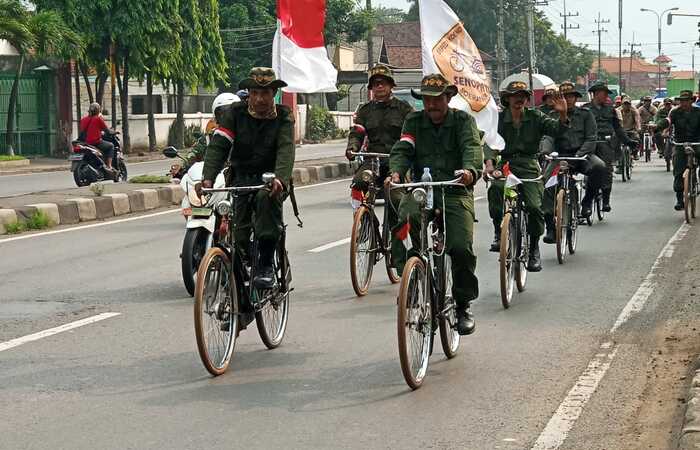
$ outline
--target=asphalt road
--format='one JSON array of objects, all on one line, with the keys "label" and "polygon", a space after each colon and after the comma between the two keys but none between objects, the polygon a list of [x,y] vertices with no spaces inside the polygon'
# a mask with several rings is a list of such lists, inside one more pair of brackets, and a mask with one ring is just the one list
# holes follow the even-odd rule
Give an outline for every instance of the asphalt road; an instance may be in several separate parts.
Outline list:
[{"label": "asphalt road", "polygon": [[[672,211],[671,176],[658,167],[638,169],[632,183],[615,183],[613,212],[604,222],[582,230],[578,252],[562,266],[557,264],[553,246],[544,246],[543,272],[529,276],[527,289],[506,312],[500,307],[496,255],[487,252],[492,234],[485,199],[477,200],[477,247],[481,297],[474,306],[478,332],[463,339],[457,358],[447,361],[437,346],[424,387],[414,393],[404,383],[398,362],[395,317],[396,287],[389,284],[378,265],[368,297],[356,299],[349,282],[348,244],[317,253],[308,250],[348,237],[351,217],[346,181],[298,190],[305,227],[299,230],[288,213],[290,252],[295,285],[287,335],[280,349],[266,351],[253,327],[242,333],[228,374],[211,379],[197,356],[192,321],[192,299],[187,297],[179,275],[179,254],[184,224],[177,213],[0,243],[0,393],[0,448],[18,449],[295,448],[403,448],[531,449],[573,386],[595,389],[587,404],[585,395],[570,398],[564,408],[571,425],[561,446],[540,448],[585,449],[631,449],[622,429],[644,387],[642,368],[650,353],[649,331],[675,304],[656,292],[611,336],[611,329],[665,247],[660,270],[678,258],[666,244],[679,229],[682,217]],[[2,351],[2,342],[105,312],[120,313],[114,317]],[[607,359],[610,368],[599,383],[580,377],[597,357]],[[605,354],[600,345],[610,342],[615,350]],[[686,239],[698,237],[693,228]]]},{"label": "asphalt road", "polygon": [[[13,196],[41,192],[66,189],[76,187],[71,172],[65,171],[34,173],[15,175],[0,175],[0,197]],[[297,161],[305,161],[331,157],[343,156],[346,144],[342,143],[329,143],[314,145],[304,145],[297,147]],[[167,173],[173,160],[158,160],[157,161],[143,162],[127,164],[129,177],[146,174],[157,174],[162,175]]]}]

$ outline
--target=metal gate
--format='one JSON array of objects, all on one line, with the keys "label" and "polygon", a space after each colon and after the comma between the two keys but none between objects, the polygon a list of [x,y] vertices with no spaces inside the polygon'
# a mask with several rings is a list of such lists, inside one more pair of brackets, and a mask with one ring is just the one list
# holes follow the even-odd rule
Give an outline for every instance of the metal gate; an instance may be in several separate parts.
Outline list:
[{"label": "metal gate", "polygon": [[[14,149],[16,154],[27,155],[50,155],[52,150],[56,145],[56,107],[55,80],[53,72],[43,71],[37,74],[26,74],[21,77],[19,82],[18,99],[16,107]],[[7,118],[11,88],[14,81],[14,74],[0,74],[0,154],[7,153],[6,139],[7,127]]]}]

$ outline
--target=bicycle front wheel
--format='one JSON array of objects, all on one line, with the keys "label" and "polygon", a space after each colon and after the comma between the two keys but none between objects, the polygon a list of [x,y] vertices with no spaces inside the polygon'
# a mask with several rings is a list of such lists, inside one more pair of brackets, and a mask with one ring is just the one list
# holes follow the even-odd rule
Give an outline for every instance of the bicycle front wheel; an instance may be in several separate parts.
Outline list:
[{"label": "bicycle front wheel", "polygon": [[451,259],[450,255],[444,255],[441,259],[439,270],[441,274],[441,290],[442,299],[441,306],[442,310],[439,316],[439,326],[441,342],[443,350],[447,358],[452,358],[456,356],[460,341],[460,336],[456,329],[457,321],[456,310],[457,306],[452,294],[452,289],[453,285]]},{"label": "bicycle front wheel", "polygon": [[525,289],[528,275],[527,266],[527,262],[529,258],[529,252],[530,246],[529,237],[529,233],[527,233],[527,214],[521,212],[520,216],[519,227],[512,227],[517,237],[516,255],[515,274],[516,286],[519,292],[523,292]]},{"label": "bicycle front wheel", "polygon": [[567,231],[568,227],[566,222],[568,218],[568,212],[566,211],[565,198],[565,192],[562,188],[557,194],[555,206],[556,245],[557,257],[559,264],[564,264],[566,258],[567,248]]},{"label": "bicycle front wheel", "polygon": [[357,296],[363,296],[367,295],[372,275],[375,262],[376,241],[375,230],[372,211],[367,206],[362,206],[354,213],[353,227],[351,235],[350,262],[351,280],[353,288]]},{"label": "bicycle front wheel", "polygon": [[685,219],[686,223],[691,224],[691,204],[690,206],[691,198],[691,182],[692,184],[691,175],[691,170],[686,169],[683,175],[684,191],[683,189],[684,207],[684,211]]},{"label": "bicycle front wheel", "polygon": [[568,219],[569,227],[567,231],[567,241],[569,254],[573,255],[576,251],[578,233],[578,229],[580,213],[580,204],[578,199],[578,195],[575,195],[576,189],[571,194],[573,198],[571,200],[572,204],[568,204],[566,209],[568,210]]},{"label": "bicycle front wheel", "polygon": [[632,172],[633,163],[631,154],[628,152],[626,155],[626,166],[625,164],[626,170],[627,180],[631,182],[632,174],[631,176]]},{"label": "bicycle front wheel", "polygon": [[504,216],[501,226],[499,266],[501,299],[502,304],[505,309],[509,308],[512,299],[515,282],[515,276],[517,260],[517,233],[512,213],[508,212]]},{"label": "bicycle front wheel", "polygon": [[[255,313],[256,325],[260,336],[265,346],[269,349],[273,349],[279,346],[283,340],[287,325],[289,310],[289,290],[282,292],[280,289],[263,307],[263,308]],[[289,275],[290,268],[286,250],[278,248],[275,254],[274,263],[274,268],[278,286],[287,285],[282,280],[291,278]],[[267,295],[267,291],[255,289],[254,295],[262,296]]]},{"label": "bicycle front wheel", "polygon": [[230,259],[222,249],[216,247],[208,250],[201,262],[198,271],[195,291],[194,314],[195,333],[199,355],[205,367],[212,375],[217,376],[225,372],[232,356],[239,324],[235,306],[238,301],[238,296],[235,279],[232,272],[232,265]]},{"label": "bicycle front wheel", "polygon": [[414,390],[419,388],[422,384],[427,371],[432,339],[432,310],[428,291],[426,267],[423,261],[417,257],[411,257],[406,264],[403,271],[399,289],[397,318],[398,346],[401,369],[406,383]]},{"label": "bicycle front wheel", "polygon": [[602,200],[602,194],[599,193],[595,196],[594,205],[596,212],[597,217],[599,221],[603,221],[604,219],[604,215],[605,213],[602,208],[603,207]]}]

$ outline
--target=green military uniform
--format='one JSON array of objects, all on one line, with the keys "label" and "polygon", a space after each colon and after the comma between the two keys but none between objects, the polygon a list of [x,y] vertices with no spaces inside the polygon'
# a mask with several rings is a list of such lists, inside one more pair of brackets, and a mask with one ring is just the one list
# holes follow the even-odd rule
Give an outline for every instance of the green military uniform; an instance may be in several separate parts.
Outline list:
[{"label": "green military uniform", "polygon": [[[395,97],[391,97],[388,101],[382,102],[374,100],[360,105],[357,111],[354,124],[349,133],[347,151],[359,152],[366,137],[368,142],[366,152],[389,154],[393,145],[399,140],[405,117],[414,110],[411,105],[406,102]],[[385,65],[377,65],[369,71],[368,89],[372,89],[372,82],[379,77],[386,79],[395,87],[392,71]],[[353,180],[353,185],[364,191],[367,187],[360,177],[363,170],[372,170],[372,160],[365,160],[357,172]],[[380,168],[379,179],[382,180],[388,176],[388,160],[380,160]]]},{"label": "green military uniform", "polygon": [[[657,124],[667,118],[669,113],[672,108],[672,101],[669,99],[665,99],[663,106],[657,109],[657,112],[652,122],[657,123]],[[666,152],[664,138],[662,130],[656,129],[654,133],[654,138],[657,149],[660,156],[664,156],[665,150]],[[666,105],[669,105],[670,107],[666,109]]]},{"label": "green military uniform", "polygon": [[[496,169],[500,170],[507,162],[513,174],[519,178],[528,179],[537,178],[540,174],[540,166],[537,158],[541,139],[544,135],[557,136],[565,131],[566,125],[557,120],[547,116],[537,109],[524,107],[520,123],[516,124],[513,120],[512,114],[508,106],[508,98],[512,95],[520,92],[524,92],[530,95],[526,85],[521,82],[511,82],[506,91],[501,93],[501,101],[506,108],[499,114],[499,133],[505,140],[505,149],[500,152],[501,159]],[[530,235],[538,240],[544,231],[544,217],[541,209],[543,190],[543,183],[523,183],[522,187],[525,205],[528,212],[528,231]],[[501,180],[494,180],[488,191],[489,213],[495,228],[498,232],[504,213],[504,188],[505,182]],[[495,155],[488,151],[484,160],[496,160]]]},{"label": "green military uniform", "polygon": [[[690,109],[687,112],[680,107],[675,108],[668,114],[668,118],[660,120],[657,124],[659,131],[668,128],[672,123],[673,127],[673,139],[676,143],[691,142],[700,142],[700,109],[691,105]],[[687,157],[683,146],[676,145],[673,156],[673,173],[674,177],[673,188],[676,193],[679,203],[682,203],[683,181],[683,174],[687,166]],[[694,101],[693,91],[683,90],[677,100],[687,100]],[[700,160],[700,146],[694,147],[696,159]]]},{"label": "green military uniform", "polygon": [[[425,168],[429,168],[433,181],[447,181],[455,179],[455,170],[468,169],[477,181],[483,163],[479,131],[473,118],[465,112],[449,108],[445,122],[435,126],[426,112],[415,112],[408,115],[405,122],[401,140],[394,145],[391,152],[390,167],[392,173],[397,173],[404,177],[409,173],[418,182]],[[465,307],[478,296],[478,281],[475,274],[476,258],[473,248],[474,204],[473,186],[445,189],[445,204],[441,205],[442,195],[437,189],[434,194],[435,207],[444,211],[446,223],[446,250],[452,259],[453,296],[458,306]],[[417,248],[420,241],[420,211],[412,195],[405,195],[403,191],[393,190],[391,202],[399,205],[399,223],[394,229],[394,233],[410,220],[413,246]],[[412,92],[414,96],[439,95],[456,95],[456,89],[440,74],[424,76],[420,93]],[[397,269],[401,272],[408,256],[406,248],[394,235],[392,241],[392,253]]]},{"label": "green military uniform", "polygon": [[[204,162],[203,176],[204,180],[214,180],[224,165],[226,158],[230,159],[232,176],[227,180],[227,185],[242,186],[260,184],[263,173],[274,172],[277,178],[288,188],[291,179],[295,156],[294,133],[294,122],[291,110],[284,105],[274,105],[274,109],[263,117],[259,117],[246,103],[240,102],[224,107],[219,126],[214,132],[206,151]],[[234,239],[238,242],[247,242],[250,236],[253,227],[258,241],[278,242],[283,226],[283,210],[282,203],[285,195],[271,197],[268,191],[261,191],[256,193],[252,202],[246,197],[240,197],[234,206],[236,223]],[[275,79],[274,70],[266,68],[255,68],[251,70],[250,77],[240,82],[239,89],[269,88],[276,89],[287,85],[283,81]]]}]

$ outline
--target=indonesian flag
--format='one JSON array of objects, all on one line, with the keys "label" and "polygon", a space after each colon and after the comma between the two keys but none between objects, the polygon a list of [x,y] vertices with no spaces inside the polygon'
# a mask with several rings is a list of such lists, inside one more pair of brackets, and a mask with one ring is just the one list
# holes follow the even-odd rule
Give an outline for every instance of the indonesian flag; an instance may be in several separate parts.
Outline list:
[{"label": "indonesian flag", "polygon": [[409,220],[395,232],[395,236],[402,242],[405,247],[407,251],[412,249],[412,244],[410,234],[411,226]]},{"label": "indonesian flag", "polygon": [[548,180],[545,184],[545,188],[549,188],[555,186],[557,183],[558,174],[560,170],[560,166],[558,164],[554,169],[549,179]]},{"label": "indonesian flag", "polygon": [[355,210],[359,208],[362,204],[364,200],[364,194],[361,190],[356,188],[352,188],[351,191],[351,203],[353,210]]},{"label": "indonesian flag", "polygon": [[421,29],[423,75],[441,73],[449,82],[457,87],[460,92],[450,101],[450,106],[467,112],[475,118],[478,128],[485,132],[484,141],[493,149],[503,150],[506,144],[498,132],[498,109],[491,92],[490,80],[477,47],[456,15],[443,0],[419,0],[419,10]]},{"label": "indonesian flag", "polygon": [[501,171],[506,177],[505,186],[510,188],[517,185],[523,183],[520,179],[511,172],[509,162],[502,167]]},{"label": "indonesian flag", "polygon": [[325,21],[326,7],[325,0],[277,0],[277,30],[274,38],[273,47],[272,64],[277,76],[289,85],[283,91],[302,93],[336,92],[337,71],[328,58],[323,35]]}]

